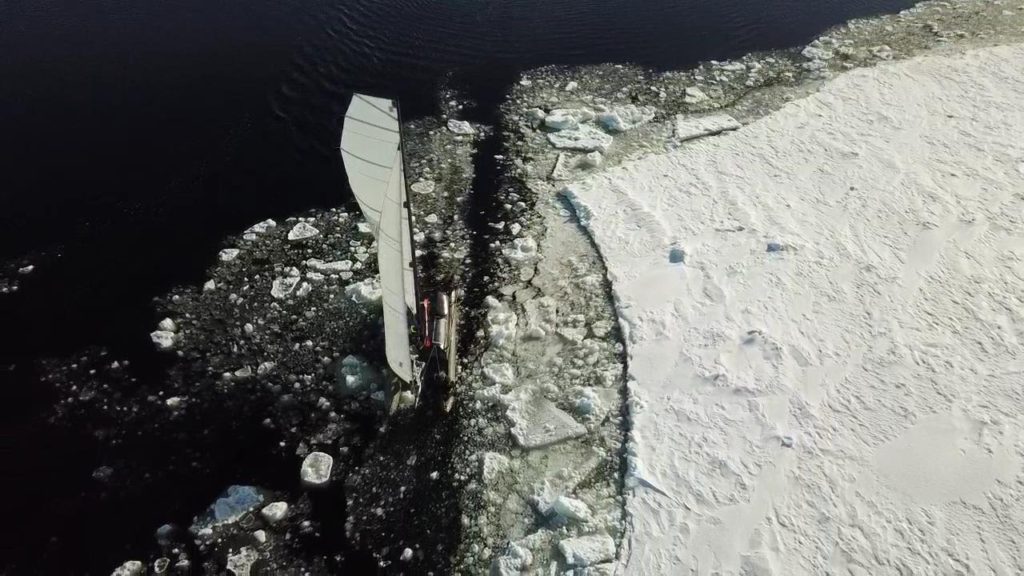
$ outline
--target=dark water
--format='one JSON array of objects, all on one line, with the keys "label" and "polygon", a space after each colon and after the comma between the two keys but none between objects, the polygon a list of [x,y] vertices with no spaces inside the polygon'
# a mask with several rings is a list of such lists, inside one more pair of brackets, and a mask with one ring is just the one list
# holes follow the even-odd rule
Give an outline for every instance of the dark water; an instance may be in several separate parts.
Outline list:
[{"label": "dark water", "polygon": [[[37,383],[36,360],[100,343],[154,371],[159,367],[146,336],[155,322],[150,299],[176,284],[199,281],[225,235],[266,217],[280,217],[311,207],[336,205],[347,197],[340,160],[334,152],[347,92],[356,89],[400,97],[407,116],[432,112],[435,89],[446,80],[465,87],[480,103],[478,115],[489,115],[518,70],[548,64],[631,62],[666,68],[804,42],[825,28],[849,18],[906,7],[908,0],[451,0],[442,2],[419,0],[89,0],[0,0],[0,262],[25,258],[37,266],[16,295],[0,296],[0,443],[5,498],[12,502],[5,515],[1,569],[12,558],[23,567],[42,554],[66,555],[64,566],[108,565],[126,533],[150,534],[162,511],[157,497],[146,510],[90,508],[86,494],[97,447],[85,429],[80,436],[55,435],[41,420],[53,394]],[[195,490],[213,497],[234,472],[226,468],[197,476]]]}]

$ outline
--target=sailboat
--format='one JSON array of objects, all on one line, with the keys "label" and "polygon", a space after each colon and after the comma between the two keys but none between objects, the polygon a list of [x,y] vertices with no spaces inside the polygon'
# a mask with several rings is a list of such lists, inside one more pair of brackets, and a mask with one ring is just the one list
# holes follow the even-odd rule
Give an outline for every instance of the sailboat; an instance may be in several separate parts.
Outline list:
[{"label": "sailboat", "polygon": [[370,225],[378,244],[377,258],[381,284],[386,357],[389,369],[394,378],[389,401],[391,411],[418,404],[424,382],[442,384],[445,407],[451,408],[449,385],[454,380],[457,363],[455,346],[457,319],[457,294],[451,291],[420,295],[412,237],[411,214],[404,169],[399,107],[395,101],[358,93],[353,95],[344,119],[340,149],[349,184],[365,218]]}]

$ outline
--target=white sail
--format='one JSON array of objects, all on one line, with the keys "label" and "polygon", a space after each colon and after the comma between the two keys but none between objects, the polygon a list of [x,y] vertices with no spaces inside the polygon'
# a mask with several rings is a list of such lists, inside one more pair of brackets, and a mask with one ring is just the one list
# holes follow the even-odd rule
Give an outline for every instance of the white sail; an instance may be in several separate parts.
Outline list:
[{"label": "white sail", "polygon": [[387,359],[392,371],[404,381],[409,382],[414,378],[409,337],[409,313],[415,310],[415,288],[411,262],[412,254],[407,211],[404,205],[406,195],[397,106],[390,100],[355,94],[346,114],[341,141],[341,151],[350,186],[378,241],[378,264],[381,282]]}]

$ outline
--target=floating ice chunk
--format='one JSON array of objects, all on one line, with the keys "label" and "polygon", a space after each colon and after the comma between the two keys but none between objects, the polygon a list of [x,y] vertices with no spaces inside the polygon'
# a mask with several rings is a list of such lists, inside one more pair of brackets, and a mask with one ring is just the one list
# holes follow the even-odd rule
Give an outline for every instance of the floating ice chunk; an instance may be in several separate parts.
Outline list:
[{"label": "floating ice chunk", "polygon": [[321,452],[311,452],[303,461],[300,470],[300,477],[303,482],[312,486],[323,486],[330,480],[330,476],[333,465],[333,458],[328,454]]},{"label": "floating ice chunk", "polygon": [[577,120],[573,116],[566,114],[564,110],[557,110],[547,115],[544,119],[544,126],[553,130],[572,130],[578,128],[579,124]]},{"label": "floating ice chunk", "polygon": [[528,572],[533,562],[533,558],[532,554],[528,548],[510,542],[500,557],[495,558],[492,562],[491,571],[491,576],[519,576]]},{"label": "floating ice chunk", "polygon": [[286,501],[276,501],[265,506],[261,511],[261,515],[269,524],[276,524],[285,518],[289,507]]},{"label": "floating ice chunk", "polygon": [[526,237],[524,238],[515,238],[511,247],[503,249],[503,255],[510,261],[514,263],[521,264],[529,263],[540,257],[537,251],[537,242],[532,238]]},{"label": "floating ice chunk", "polygon": [[156,346],[158,350],[166,351],[171,349],[175,346],[176,336],[174,332],[163,330],[157,330],[150,333],[151,340]]},{"label": "floating ice chunk", "polygon": [[575,81],[568,81],[564,87],[564,90],[568,92],[568,91],[572,91],[576,89],[578,87],[578,83]]},{"label": "floating ice chunk", "polygon": [[481,457],[481,471],[484,484],[491,484],[501,476],[510,466],[510,460],[502,454],[491,452],[486,452]]},{"label": "floating ice chunk", "polygon": [[345,395],[376,388],[380,382],[382,375],[363,359],[357,356],[347,355],[338,365],[336,374],[338,391],[341,395]]},{"label": "floating ice chunk", "polygon": [[170,559],[166,557],[162,557],[157,559],[153,562],[153,566],[154,574],[165,574],[170,566]]},{"label": "floating ice chunk", "polygon": [[486,366],[483,371],[484,377],[492,384],[501,384],[508,385],[513,384],[515,380],[514,371],[511,365],[507,363],[497,363]]},{"label": "floating ice chunk", "polygon": [[651,107],[644,106],[638,107],[632,104],[627,105],[618,106],[597,115],[597,122],[607,130],[614,132],[622,132],[647,123],[655,117],[656,109]]},{"label": "floating ice chunk", "polygon": [[596,534],[563,540],[558,545],[560,551],[565,558],[567,563],[572,566],[583,567],[606,562],[613,559],[615,555],[615,545],[613,539],[605,534]]},{"label": "floating ice chunk", "polygon": [[489,307],[486,318],[491,345],[499,349],[507,347],[514,343],[518,318],[515,313],[510,310],[508,306],[491,296],[487,296],[484,303]]},{"label": "floating ice chunk", "polygon": [[548,134],[547,139],[555,148],[588,152],[597,151],[605,153],[613,141],[612,137],[594,126],[584,125],[572,130],[565,130]]},{"label": "floating ice chunk", "polygon": [[348,260],[325,262],[319,259],[314,258],[306,261],[305,264],[312,269],[322,273],[333,274],[344,271],[348,271],[352,269],[352,262]]},{"label": "floating ice chunk", "polygon": [[296,292],[296,297],[303,298],[309,295],[312,290],[312,285],[306,282],[302,282],[297,291]]},{"label": "floating ice chunk", "polygon": [[257,234],[264,233],[271,229],[276,228],[277,224],[273,219],[268,219],[255,224],[246,230],[245,231],[246,234]]},{"label": "floating ice chunk", "polygon": [[551,510],[560,516],[569,520],[584,522],[590,521],[592,514],[588,505],[583,501],[565,496],[558,496],[551,505]]},{"label": "floating ice chunk", "polygon": [[158,329],[164,331],[173,332],[177,332],[177,327],[175,322],[170,318],[165,318],[158,323]]},{"label": "floating ice chunk", "polygon": [[412,184],[409,189],[418,194],[428,194],[434,192],[436,186],[434,181],[430,180],[422,180]]},{"label": "floating ice chunk", "polygon": [[253,532],[253,536],[256,541],[261,544],[265,543],[267,539],[267,535],[266,531],[262,530],[257,530]]},{"label": "floating ice chunk", "polygon": [[21,267],[18,269],[18,273],[22,275],[27,275],[33,272],[34,268],[35,268],[34,265],[28,265]]},{"label": "floating ice chunk", "polygon": [[250,367],[246,366],[241,368],[234,371],[233,374],[234,377],[240,379],[246,379],[252,376],[252,371]]},{"label": "floating ice chunk", "polygon": [[195,535],[216,526],[233,523],[260,505],[264,497],[252,486],[232,485],[208,508],[203,518],[196,521],[190,529]]},{"label": "floating ice chunk", "polygon": [[684,93],[684,102],[687,104],[698,104],[703,103],[709,100],[709,98],[700,88],[693,86],[685,88]]},{"label": "floating ice chunk", "polygon": [[211,280],[206,281],[203,286],[203,291],[211,291],[216,289],[216,283],[213,279],[209,279]]},{"label": "floating ice chunk", "polygon": [[595,117],[594,112],[588,109],[582,108],[577,109],[555,109],[550,111],[544,118],[544,125],[548,128],[555,130],[574,130],[578,128],[580,124],[592,121]]},{"label": "floating ice chunk", "polygon": [[527,111],[525,115],[526,122],[532,127],[535,128],[542,124],[547,115],[545,111],[539,108],[534,108]]},{"label": "floating ice chunk", "polygon": [[810,60],[828,60],[833,58],[833,52],[823,47],[819,41],[816,40],[805,47],[801,53],[804,57]]},{"label": "floating ice chunk", "polygon": [[448,119],[447,126],[448,130],[455,134],[464,135],[472,135],[476,133],[476,131],[469,122],[452,119]]},{"label": "floating ice chunk", "polygon": [[169,408],[173,410],[179,409],[183,403],[183,399],[179,396],[173,396],[165,399],[165,405]]},{"label": "floating ice chunk", "polygon": [[257,368],[257,375],[264,375],[272,370],[277,365],[273,362],[269,361],[266,361],[259,364]]},{"label": "floating ice chunk", "polygon": [[252,567],[259,558],[257,551],[253,547],[246,546],[241,548],[239,552],[227,557],[227,570],[235,576],[250,576]]},{"label": "floating ice chunk", "polygon": [[439,220],[437,214],[433,213],[427,215],[424,219],[425,222],[431,224],[436,224]]},{"label": "floating ice chunk", "polygon": [[550,177],[553,180],[569,180],[572,176],[572,171],[569,165],[566,153],[559,153],[556,159],[555,164],[551,172]]},{"label": "floating ice chunk", "polygon": [[373,227],[369,223],[363,222],[359,222],[357,225],[357,229],[360,233],[369,234],[373,234]]},{"label": "floating ice chunk", "polygon": [[567,413],[538,393],[527,393],[509,401],[506,417],[510,422],[512,436],[520,446],[529,449],[542,447],[585,435],[587,428],[575,420]]},{"label": "floating ice chunk", "polygon": [[880,46],[871,47],[870,51],[875,57],[884,60],[893,60],[893,53],[891,48],[887,45],[880,45]]},{"label": "floating ice chunk", "polygon": [[235,248],[229,248],[223,249],[219,252],[219,259],[223,262],[230,262],[236,259],[240,252],[240,250]]},{"label": "floating ice chunk", "polygon": [[603,156],[599,151],[594,151],[586,154],[577,161],[577,166],[584,168],[595,168],[600,166],[603,162]]},{"label": "floating ice chunk", "polygon": [[592,388],[583,388],[575,404],[575,408],[577,413],[584,416],[594,414],[600,409],[601,404],[600,399],[596,391]]},{"label": "floating ice chunk", "polygon": [[349,285],[345,287],[345,295],[356,303],[365,304],[380,303],[382,296],[382,292],[378,278],[369,278],[362,281]]},{"label": "floating ice chunk", "polygon": [[409,562],[413,557],[413,550],[409,548],[404,548],[399,559],[404,562]]},{"label": "floating ice chunk", "polygon": [[276,299],[283,299],[290,295],[294,290],[299,281],[299,277],[289,276],[275,279],[272,284],[271,295]]},{"label": "floating ice chunk", "polygon": [[304,240],[319,235],[321,231],[306,222],[298,222],[289,232],[287,238],[291,241]]},{"label": "floating ice chunk", "polygon": [[125,562],[114,570],[111,574],[111,576],[143,576],[145,573],[145,565],[140,561],[134,560],[130,560]]},{"label": "floating ice chunk", "polygon": [[681,114],[676,116],[675,135],[678,140],[685,141],[704,136],[714,135],[727,131],[739,129],[742,125],[734,118],[725,114],[715,114],[697,117]]}]

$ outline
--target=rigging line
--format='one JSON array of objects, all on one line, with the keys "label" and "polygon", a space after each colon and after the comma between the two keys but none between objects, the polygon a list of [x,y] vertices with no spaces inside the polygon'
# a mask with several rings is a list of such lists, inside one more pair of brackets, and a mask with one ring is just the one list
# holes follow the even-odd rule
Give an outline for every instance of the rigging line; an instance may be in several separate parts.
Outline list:
[{"label": "rigging line", "polygon": [[398,134],[399,130],[395,130],[388,127],[378,125],[368,121],[352,116],[345,116],[346,123],[349,120],[353,120],[359,123],[386,131],[393,134]]},{"label": "rigging line", "polygon": [[344,153],[348,154],[353,157],[367,163],[383,168],[387,169],[391,169],[392,167],[369,160],[358,155],[342,147],[341,150]]}]

